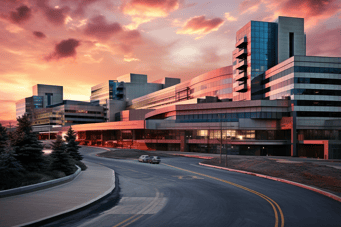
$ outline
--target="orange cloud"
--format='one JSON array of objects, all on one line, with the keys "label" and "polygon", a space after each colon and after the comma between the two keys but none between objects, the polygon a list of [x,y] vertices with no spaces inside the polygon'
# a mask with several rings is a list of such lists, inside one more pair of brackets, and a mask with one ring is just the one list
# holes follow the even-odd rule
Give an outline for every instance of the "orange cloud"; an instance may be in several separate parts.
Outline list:
[{"label": "orange cloud", "polygon": [[258,10],[260,3],[261,5],[261,0],[244,0],[244,1],[240,3],[239,8],[239,9],[242,14],[248,12],[254,12]]},{"label": "orange cloud", "polygon": [[230,13],[225,13],[224,15],[227,21],[237,21],[237,18],[230,15]]},{"label": "orange cloud", "polygon": [[209,33],[213,31],[217,31],[222,24],[223,26],[224,20],[220,18],[206,19],[204,15],[203,16],[199,16],[191,18],[185,22],[184,26],[179,30],[178,29],[177,34],[193,34],[204,35]]},{"label": "orange cloud", "polygon": [[133,23],[127,26],[127,28],[132,29],[136,29],[140,24],[148,22],[156,18],[167,17],[169,13],[178,9],[180,4],[179,4],[178,0],[157,0],[159,1],[151,0],[131,0],[131,1],[122,5],[121,9],[124,14],[132,16]]}]

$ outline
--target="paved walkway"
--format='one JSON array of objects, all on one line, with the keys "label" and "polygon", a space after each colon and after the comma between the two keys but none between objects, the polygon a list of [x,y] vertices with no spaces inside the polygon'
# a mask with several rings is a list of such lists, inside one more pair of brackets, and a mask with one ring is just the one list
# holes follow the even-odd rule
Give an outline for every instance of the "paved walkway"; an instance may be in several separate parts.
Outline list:
[{"label": "paved walkway", "polygon": [[100,165],[88,162],[84,162],[88,167],[87,171],[83,171],[71,182],[47,189],[20,195],[3,198],[0,198],[0,226],[14,226],[32,223],[59,215],[65,213],[69,212],[87,205],[103,197],[112,191],[115,186],[115,178],[113,170]]}]

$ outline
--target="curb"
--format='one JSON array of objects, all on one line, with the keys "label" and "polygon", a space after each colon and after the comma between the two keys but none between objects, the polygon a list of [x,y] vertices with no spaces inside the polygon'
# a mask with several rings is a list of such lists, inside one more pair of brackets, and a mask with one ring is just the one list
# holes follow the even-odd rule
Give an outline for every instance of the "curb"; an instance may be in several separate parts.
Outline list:
[{"label": "curb", "polygon": [[8,197],[16,195],[18,195],[31,192],[40,190],[45,189],[66,183],[71,181],[77,177],[81,172],[81,168],[76,165],[77,169],[77,171],[71,175],[56,179],[40,183],[11,189],[0,191],[0,198]]},{"label": "curb", "polygon": [[39,223],[47,222],[54,219],[72,212],[74,212],[81,209],[86,207],[98,201],[107,196],[112,192],[115,190],[115,182],[116,184],[115,176],[115,172],[113,169],[113,175],[112,180],[113,178],[113,183],[111,187],[101,195],[87,202],[65,211],[63,211],[59,213],[30,222],[18,225],[19,226],[35,226],[40,225]]},{"label": "curb", "polygon": [[289,184],[306,189],[313,191],[328,197],[335,200],[339,202],[341,202],[341,197],[335,195],[331,193],[324,191],[320,189],[299,183],[283,179],[269,176],[261,174],[239,170],[227,168],[225,167],[216,166],[202,163],[199,163],[199,165],[225,170],[229,170],[228,171],[241,173],[255,176],[268,179],[285,183]]}]

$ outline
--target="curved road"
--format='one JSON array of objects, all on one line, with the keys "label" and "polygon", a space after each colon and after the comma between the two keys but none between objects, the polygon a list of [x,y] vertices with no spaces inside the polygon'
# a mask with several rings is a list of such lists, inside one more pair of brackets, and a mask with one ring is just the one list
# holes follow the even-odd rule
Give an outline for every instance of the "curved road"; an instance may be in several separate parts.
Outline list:
[{"label": "curved road", "polygon": [[162,163],[158,165],[140,163],[136,160],[124,160],[100,158],[94,155],[104,150],[99,148],[83,147],[82,152],[86,161],[98,163],[115,170],[119,180],[119,201],[112,196],[103,201],[95,207],[90,207],[83,211],[46,226],[139,226],[249,226],[269,226],[273,227],[294,226],[341,226],[341,203],[311,191],[283,183],[243,174],[205,167],[198,165],[199,159],[179,157],[162,158]]}]

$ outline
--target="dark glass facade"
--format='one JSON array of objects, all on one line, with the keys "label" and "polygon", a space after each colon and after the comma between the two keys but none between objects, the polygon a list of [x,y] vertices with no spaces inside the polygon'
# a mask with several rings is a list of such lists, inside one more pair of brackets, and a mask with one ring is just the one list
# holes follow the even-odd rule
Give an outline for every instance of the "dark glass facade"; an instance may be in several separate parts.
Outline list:
[{"label": "dark glass facade", "polygon": [[277,23],[272,23],[255,21],[251,21],[251,81],[257,76],[264,72],[268,69],[276,65],[277,63]]}]

